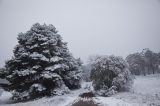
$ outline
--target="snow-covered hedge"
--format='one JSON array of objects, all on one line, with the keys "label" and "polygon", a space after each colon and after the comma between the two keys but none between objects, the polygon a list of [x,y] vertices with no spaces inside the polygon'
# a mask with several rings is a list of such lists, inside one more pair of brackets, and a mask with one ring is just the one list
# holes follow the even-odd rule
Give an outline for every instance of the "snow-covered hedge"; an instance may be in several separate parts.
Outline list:
[{"label": "snow-covered hedge", "polygon": [[95,57],[94,61],[92,61],[91,66],[92,66],[91,73],[91,78],[93,82],[93,86],[97,94],[103,96],[109,96],[116,93],[116,92],[124,90],[129,90],[132,84],[132,77],[129,70],[128,69],[128,65],[125,60],[124,61],[121,57],[111,56],[99,56]]}]

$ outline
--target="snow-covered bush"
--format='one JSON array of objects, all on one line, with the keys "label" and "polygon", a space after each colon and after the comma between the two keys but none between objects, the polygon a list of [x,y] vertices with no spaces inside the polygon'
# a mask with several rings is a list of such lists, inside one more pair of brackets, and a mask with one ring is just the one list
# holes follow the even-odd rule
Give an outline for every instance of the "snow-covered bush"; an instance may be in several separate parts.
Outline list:
[{"label": "snow-covered bush", "polygon": [[132,84],[132,77],[129,70],[128,69],[128,65],[121,57],[111,56],[98,56],[92,61],[91,68],[91,78],[93,82],[93,86],[97,94],[101,95],[102,96],[109,96],[116,93],[117,92],[125,90],[129,90]]},{"label": "snow-covered bush", "polygon": [[[13,99],[17,100],[21,100],[32,99],[42,97],[48,95],[58,95],[63,94],[69,91],[69,89],[79,88],[80,86],[81,71],[79,63],[76,59],[72,56],[67,47],[67,43],[63,42],[61,37],[57,32],[56,28],[52,25],[41,25],[37,23],[32,26],[30,30],[25,33],[21,33],[19,34],[17,39],[19,44],[14,48],[14,56],[10,60],[6,62],[5,68],[6,68],[4,72],[5,72],[6,79],[10,82],[11,85],[5,90],[13,91]],[[6,73],[7,70],[7,75]]]}]

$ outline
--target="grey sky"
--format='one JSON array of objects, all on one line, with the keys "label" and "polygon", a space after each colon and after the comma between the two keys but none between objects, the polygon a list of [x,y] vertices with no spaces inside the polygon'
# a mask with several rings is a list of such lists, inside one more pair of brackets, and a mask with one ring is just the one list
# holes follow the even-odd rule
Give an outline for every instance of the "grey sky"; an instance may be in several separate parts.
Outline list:
[{"label": "grey sky", "polygon": [[21,32],[26,32],[34,23],[38,22],[42,24],[44,23],[49,24],[53,24],[57,29],[62,36],[64,41],[68,42],[68,47],[75,57],[81,57],[85,62],[89,55],[96,54],[104,54],[108,55],[112,54],[119,55],[124,57],[131,53],[135,52],[140,51],[144,48],[149,48],[155,52],[160,52],[160,0],[0,0],[0,66],[4,66],[4,61],[12,56],[12,51],[14,47],[17,43],[17,34]]}]

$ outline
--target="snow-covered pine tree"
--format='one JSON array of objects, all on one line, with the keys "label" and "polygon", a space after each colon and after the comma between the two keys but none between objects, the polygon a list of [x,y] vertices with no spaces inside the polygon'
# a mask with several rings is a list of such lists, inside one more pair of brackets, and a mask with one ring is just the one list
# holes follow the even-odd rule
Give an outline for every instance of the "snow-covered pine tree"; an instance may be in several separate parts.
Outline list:
[{"label": "snow-covered pine tree", "polygon": [[18,36],[18,44],[14,49],[13,54],[14,52],[14,55],[11,60],[7,61],[5,67],[7,71],[6,79],[10,82],[11,85],[6,89],[13,92],[13,98],[11,99],[18,100],[25,100],[37,98],[50,95],[57,95],[67,93],[70,89],[79,88],[80,86],[80,74],[81,72],[78,61],[72,56],[67,47],[67,43],[63,42],[61,37],[57,32],[56,28],[52,25],[41,25],[37,23],[32,26],[30,30],[25,33],[20,33]]}]

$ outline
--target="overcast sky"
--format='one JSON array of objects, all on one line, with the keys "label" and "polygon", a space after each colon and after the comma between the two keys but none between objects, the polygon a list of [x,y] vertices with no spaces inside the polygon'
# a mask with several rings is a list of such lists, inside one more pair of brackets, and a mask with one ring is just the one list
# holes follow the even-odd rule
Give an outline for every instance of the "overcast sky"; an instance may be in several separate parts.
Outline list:
[{"label": "overcast sky", "polygon": [[103,54],[110,55],[112,54],[121,56],[126,57],[128,54],[140,51],[144,48],[149,48],[155,52],[160,52],[160,0],[0,0],[0,66],[4,65],[5,60],[11,58],[13,49],[17,42],[17,34],[21,32],[25,32],[30,29],[33,24],[37,22],[41,23],[52,24],[56,27],[63,39],[63,41],[68,42],[69,49],[75,57],[81,57],[83,61],[86,61],[89,55],[99,54]]}]

